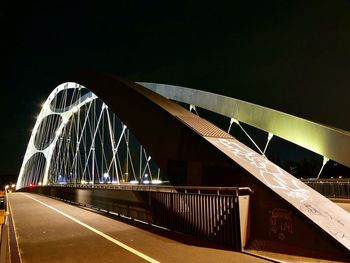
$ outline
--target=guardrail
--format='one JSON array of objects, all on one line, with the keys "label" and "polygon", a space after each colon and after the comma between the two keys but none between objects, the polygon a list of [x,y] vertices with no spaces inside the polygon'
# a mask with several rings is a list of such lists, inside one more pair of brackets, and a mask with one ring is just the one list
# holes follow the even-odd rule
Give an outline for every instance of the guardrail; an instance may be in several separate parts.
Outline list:
[{"label": "guardrail", "polygon": [[[99,209],[108,212],[132,219],[136,219],[147,223],[160,226],[169,230],[194,236],[200,239],[214,241],[229,246],[238,251],[240,251],[244,241],[241,237],[240,210],[240,196],[248,196],[253,193],[249,188],[221,187],[169,187],[130,185],[85,185],[62,185],[39,187],[32,187],[24,189],[24,191],[37,193],[57,198],[72,203]],[[248,232],[244,229],[244,233]]]},{"label": "guardrail", "polygon": [[254,192],[248,187],[221,187],[199,186],[182,186],[160,185],[156,185],[134,184],[129,183],[113,184],[92,184],[86,183],[84,184],[52,184],[47,186],[56,187],[71,188],[100,189],[123,190],[151,191],[154,192],[183,192],[206,193],[213,193],[220,194],[226,192],[238,191],[240,195],[245,194],[251,194]]},{"label": "guardrail", "polygon": [[0,262],[10,262],[9,255],[9,234],[8,205],[8,201],[7,196],[5,192],[2,192],[0,196]]},{"label": "guardrail", "polygon": [[335,198],[350,199],[350,180],[348,179],[305,179],[301,181],[303,182],[317,191],[323,195],[329,198]]}]

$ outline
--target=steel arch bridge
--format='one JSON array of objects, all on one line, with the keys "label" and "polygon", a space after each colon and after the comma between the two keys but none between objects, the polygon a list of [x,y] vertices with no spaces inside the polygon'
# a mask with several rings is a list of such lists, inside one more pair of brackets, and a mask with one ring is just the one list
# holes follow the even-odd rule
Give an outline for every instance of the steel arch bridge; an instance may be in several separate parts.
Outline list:
[{"label": "steel arch bridge", "polygon": [[[100,184],[158,184],[165,181],[173,185],[210,186],[248,186],[255,192],[250,205],[252,234],[259,240],[271,239],[272,214],[280,212],[281,221],[287,215],[293,215],[291,230],[291,244],[296,245],[302,239],[307,248],[313,248],[316,239],[319,249],[332,253],[349,253],[350,247],[350,218],[346,212],[268,160],[264,154],[266,148],[257,153],[238,141],[229,134],[232,125],[240,125],[241,121],[269,132],[268,140],[266,146],[274,134],[311,150],[324,156],[324,160],[332,159],[348,166],[350,165],[347,151],[350,141],[349,133],[318,124],[267,108],[219,95],[206,92],[168,85],[145,83],[136,84],[116,77],[92,73],[82,73],[72,77],[70,82],[59,85],[50,95],[44,104],[35,124],[18,178],[17,190],[31,185]],[[196,111],[196,106],[213,111],[228,117],[228,133],[196,115],[190,110]],[[189,104],[189,111],[169,99]],[[259,225],[262,221],[266,224],[264,232]],[[258,240],[254,246],[260,247]],[[311,235],[305,238],[305,233]]]},{"label": "steel arch bridge", "polygon": [[[43,105],[31,135],[18,179],[17,188],[21,188],[30,185],[46,185],[50,184],[107,183],[119,184],[126,181],[134,182],[139,178],[145,176],[154,183],[159,183],[159,168],[155,169],[154,162],[122,122],[109,110],[108,106],[104,103],[93,93],[77,83],[67,82],[54,89]],[[137,144],[140,154],[136,164],[132,152]],[[143,171],[136,171],[142,166]],[[153,180],[152,172],[156,176]]]}]

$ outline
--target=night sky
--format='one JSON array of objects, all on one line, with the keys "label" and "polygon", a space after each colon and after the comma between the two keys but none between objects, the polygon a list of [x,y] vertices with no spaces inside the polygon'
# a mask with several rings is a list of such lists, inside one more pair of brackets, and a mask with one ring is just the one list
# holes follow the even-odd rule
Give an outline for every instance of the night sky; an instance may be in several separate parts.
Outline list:
[{"label": "night sky", "polygon": [[1,39],[0,46],[2,51],[0,83],[1,87],[0,174],[18,174],[29,137],[41,104],[56,85],[67,80],[64,76],[75,71],[91,69],[114,74],[133,80],[172,84],[210,91],[256,103],[350,131],[349,103],[350,97],[350,2],[345,0],[255,1],[213,1],[154,0],[116,1],[112,4],[101,1],[34,1],[28,1],[21,4],[11,0],[1,4],[0,15]]}]

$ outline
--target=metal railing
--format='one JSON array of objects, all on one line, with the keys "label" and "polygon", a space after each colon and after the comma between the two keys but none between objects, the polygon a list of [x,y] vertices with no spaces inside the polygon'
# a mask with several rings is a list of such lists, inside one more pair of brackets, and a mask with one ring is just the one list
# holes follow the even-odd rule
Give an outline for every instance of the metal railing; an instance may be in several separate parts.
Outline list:
[{"label": "metal railing", "polygon": [[9,229],[8,208],[8,199],[6,193],[3,193],[5,194],[0,196],[0,262],[10,262],[9,256]]},{"label": "metal railing", "polygon": [[239,232],[238,196],[234,195],[197,194],[193,193],[174,193],[150,192],[150,203],[155,216],[155,223],[166,227],[174,231],[180,232],[196,236],[202,239],[213,240],[223,244],[235,247],[238,245],[240,237]]},{"label": "metal railing", "polygon": [[222,187],[169,187],[130,185],[125,186],[97,185],[87,185],[73,185],[36,187],[26,188],[25,191],[42,194],[57,198],[68,202],[99,209],[132,219],[136,219],[150,224],[160,226],[168,229],[172,231],[191,235],[203,240],[213,241],[231,247],[237,251],[241,250],[241,243],[239,209],[239,195],[252,195],[252,191],[248,188]]},{"label": "metal railing", "polygon": [[309,180],[304,179],[303,182],[317,191],[323,195],[329,198],[335,198],[350,199],[350,180],[348,179],[307,179]]}]

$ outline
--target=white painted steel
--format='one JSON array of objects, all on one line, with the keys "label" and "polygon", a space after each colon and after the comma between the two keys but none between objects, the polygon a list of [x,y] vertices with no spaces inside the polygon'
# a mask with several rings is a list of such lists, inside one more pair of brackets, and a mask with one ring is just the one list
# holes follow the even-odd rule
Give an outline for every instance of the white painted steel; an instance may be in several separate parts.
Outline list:
[{"label": "white painted steel", "polygon": [[[17,182],[16,189],[22,188],[24,169],[28,161],[35,153],[42,152],[46,159],[46,163],[49,164],[51,161],[52,155],[57,143],[57,140],[60,134],[71,117],[76,110],[75,107],[79,108],[83,106],[89,102],[97,98],[94,94],[90,92],[90,96],[86,96],[84,100],[79,102],[78,104],[73,107],[71,107],[65,111],[61,112],[56,111],[51,109],[50,106],[55,97],[62,91],[64,90],[76,88],[86,88],[78,84],[72,82],[68,82],[60,85],[54,89],[44,103],[35,123],[27,148],[22,164]],[[57,129],[57,133],[55,137],[48,147],[42,150],[37,149],[34,144],[35,137],[41,122],[44,118],[53,114],[57,114],[62,117],[62,121]],[[50,166],[46,165],[44,175],[43,185],[47,185],[48,173]]]},{"label": "white painted steel", "polygon": [[171,85],[153,83],[139,82],[139,84],[167,98],[199,107],[217,113],[250,125],[282,138],[344,165],[350,167],[350,156],[349,152],[350,146],[350,132],[314,122],[282,112],[248,102],[209,92]]},{"label": "white painted steel", "polygon": [[[46,164],[43,171],[43,177],[42,181],[32,182],[36,184],[45,185],[49,184],[50,171],[57,163],[58,158],[68,158],[68,166],[71,165],[76,169],[70,171],[70,177],[79,178],[87,183],[101,182],[118,183],[125,178],[121,167],[124,160],[120,160],[118,152],[121,144],[124,144],[126,149],[126,170],[125,174],[129,179],[138,180],[142,178],[136,178],[134,159],[129,148],[129,141],[131,134],[125,125],[110,111],[107,105],[97,98],[97,96],[84,87],[76,83],[68,82],[57,86],[51,93],[43,105],[35,123],[22,164],[17,183],[16,190],[29,185],[29,180],[25,175],[26,166],[33,156],[38,153],[42,153]],[[112,175],[105,179],[95,177],[95,169],[102,167],[96,167],[95,142],[99,138],[100,145],[111,144],[112,152],[107,153],[113,157],[107,160],[104,149],[100,160],[106,164],[101,164],[106,171],[99,171],[103,177],[104,173],[110,174],[111,170],[115,177],[115,181]],[[42,148],[35,144],[36,136],[38,132],[43,132],[37,135],[47,139],[52,129],[50,122],[47,132],[44,119],[53,115],[61,116],[61,122],[52,134],[53,138],[50,137],[49,145]],[[139,158],[140,176],[142,170],[148,169],[151,175],[150,167],[148,161],[149,157],[144,149],[144,155]],[[82,173],[78,175],[78,164],[81,148],[78,147],[83,143],[86,156]],[[67,93],[59,93],[66,91],[73,88],[73,92],[83,90],[87,94],[78,96],[76,101],[68,97]],[[66,131],[69,130],[70,138],[65,138],[67,141],[76,140],[76,146],[74,144],[62,144],[63,140],[62,136],[67,136]],[[85,145],[83,136],[88,132],[91,137],[91,145]],[[80,116],[80,110],[84,105],[88,105],[86,111],[84,116]],[[60,152],[61,146],[71,150],[68,154]],[[104,137],[104,127],[108,128],[108,136]],[[71,128],[78,130],[74,135],[70,134]],[[44,161],[40,159],[37,167],[42,167]],[[76,126],[67,126],[70,121],[75,122]],[[97,100],[101,107],[97,111],[96,106]],[[55,149],[58,149],[58,153],[54,160]],[[57,101],[58,93],[62,95],[59,101]],[[129,167],[131,167],[132,175],[129,175]],[[121,135],[117,132],[119,128],[122,130]],[[138,143],[137,139],[133,137],[134,143]],[[86,179],[88,171],[90,179]],[[67,178],[68,174],[66,174],[61,177]],[[79,123],[81,117],[84,123]],[[90,161],[93,167],[88,167]],[[44,131],[40,128],[43,123]],[[60,178],[61,174],[54,175]],[[66,106],[66,102],[72,103]],[[119,120],[116,126],[116,119]],[[103,138],[107,141],[102,142]],[[53,105],[58,102],[59,105]],[[119,121],[122,125],[119,127]],[[78,114],[73,118],[74,114]]]}]

